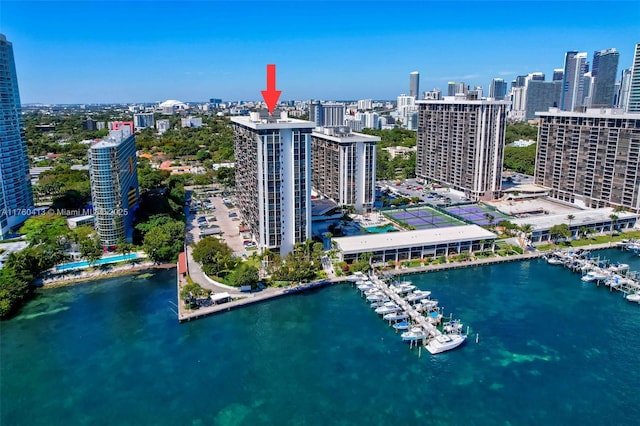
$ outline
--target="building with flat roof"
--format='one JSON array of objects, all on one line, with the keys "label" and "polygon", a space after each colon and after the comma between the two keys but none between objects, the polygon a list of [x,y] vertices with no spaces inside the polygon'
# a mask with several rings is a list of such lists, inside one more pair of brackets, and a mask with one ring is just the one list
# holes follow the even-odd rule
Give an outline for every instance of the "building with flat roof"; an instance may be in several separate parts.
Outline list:
[{"label": "building with flat roof", "polygon": [[614,48],[594,52],[593,59],[592,75],[594,79],[593,88],[593,93],[591,96],[591,105],[594,107],[609,107],[613,106],[615,85],[616,81],[619,58],[619,52]]},{"label": "building with flat roof", "polygon": [[0,34],[0,174],[0,240],[11,234],[11,229],[16,227],[28,218],[29,212],[33,206],[33,197],[29,174],[29,163],[23,125],[21,117],[21,105],[12,45],[3,34]]},{"label": "building with flat roof", "polygon": [[417,139],[416,176],[421,179],[448,186],[464,193],[466,197],[474,201],[498,198],[501,191],[501,180],[506,121],[506,113],[509,102],[486,99],[470,100],[462,95],[453,97],[445,97],[441,100],[426,100],[416,101],[419,108],[419,121]]},{"label": "building with flat roof", "polygon": [[415,98],[415,99],[419,99],[419,72],[415,71],[410,73],[409,86],[409,95]]},{"label": "building with flat roof", "polygon": [[625,113],[621,110],[603,109],[589,109],[585,112],[561,111],[552,107],[548,112],[536,113],[540,118],[535,168],[535,183],[549,188],[550,197],[576,204],[580,207],[596,208],[601,207],[621,207],[636,212],[640,212],[640,114]]},{"label": "building with flat roof", "polygon": [[136,152],[136,141],[131,126],[120,126],[119,130],[111,130],[110,135],[102,140],[91,145],[88,151],[88,159],[92,201],[95,219],[94,224],[102,245],[107,250],[114,249],[119,240],[123,238],[128,242],[132,242],[133,230],[133,223],[140,198],[138,183]]},{"label": "building with flat roof", "polygon": [[587,56],[587,52],[567,51],[565,57],[563,79],[560,108],[565,111],[573,111],[575,108],[583,105],[584,95],[584,75],[587,71],[588,65],[586,60]]},{"label": "building with flat roof", "polygon": [[136,130],[142,129],[150,127],[153,128],[155,124],[154,119],[154,113],[139,113],[133,115],[134,121],[134,126]]},{"label": "building with flat roof", "polygon": [[259,113],[251,113],[250,116],[233,117],[236,182],[236,203],[244,219],[251,229],[259,248],[278,250],[282,256],[293,250],[295,244],[311,238],[311,134],[315,126],[314,122],[288,118],[284,112],[279,119],[273,117],[261,118]]},{"label": "building with flat roof", "polygon": [[492,247],[497,235],[477,225],[464,225],[432,229],[374,234],[333,238],[341,260],[350,263],[358,260],[359,256],[365,253],[372,253],[372,263],[385,263],[391,261],[402,261],[432,257],[433,258],[450,254],[467,252],[471,253]]},{"label": "building with flat roof", "polygon": [[614,229],[620,231],[631,229],[636,225],[639,215],[634,213],[624,212],[616,212],[611,208],[603,208],[601,209],[592,209],[579,211],[568,214],[560,214],[512,219],[511,222],[519,226],[527,225],[531,225],[532,230],[529,238],[532,243],[542,243],[551,241],[554,238],[550,231],[553,226],[561,224],[567,224],[571,233],[569,240],[580,236],[580,234],[586,230],[597,234],[607,232],[612,232]]},{"label": "building with flat roof", "polygon": [[347,126],[336,128],[318,128],[312,133],[311,144],[311,163],[313,189],[323,196],[332,200],[342,206],[352,206],[359,212],[370,211],[375,200],[376,164],[376,144],[380,141],[379,137],[352,132]]},{"label": "building with flat roof", "polygon": [[627,111],[633,113],[640,113],[640,43],[636,43],[634,53],[633,64],[631,68],[628,97]]}]

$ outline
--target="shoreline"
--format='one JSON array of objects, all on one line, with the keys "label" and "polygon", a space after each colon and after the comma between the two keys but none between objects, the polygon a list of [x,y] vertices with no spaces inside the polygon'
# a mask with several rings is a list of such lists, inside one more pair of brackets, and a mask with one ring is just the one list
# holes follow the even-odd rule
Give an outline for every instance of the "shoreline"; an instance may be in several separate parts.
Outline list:
[{"label": "shoreline", "polygon": [[59,279],[47,282],[41,282],[33,285],[37,289],[49,289],[70,286],[86,282],[132,275],[146,271],[176,268],[176,264],[170,263],[156,264],[150,263],[146,263],[126,268],[122,266],[118,269],[102,271],[98,270],[94,270],[88,273],[83,272],[78,276],[74,276],[60,277]]}]

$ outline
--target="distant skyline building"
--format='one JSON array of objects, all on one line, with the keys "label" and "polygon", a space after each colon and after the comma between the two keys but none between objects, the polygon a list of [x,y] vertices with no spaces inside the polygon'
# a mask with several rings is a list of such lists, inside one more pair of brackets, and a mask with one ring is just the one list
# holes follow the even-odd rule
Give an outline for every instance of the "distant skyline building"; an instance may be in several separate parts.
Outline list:
[{"label": "distant skyline building", "polygon": [[33,197],[29,174],[29,162],[23,124],[21,117],[21,105],[12,43],[6,40],[5,34],[0,34],[0,240],[10,236],[12,228],[16,227],[28,218],[29,212],[33,206]]},{"label": "distant skyline building", "polygon": [[296,243],[302,243],[311,237],[311,133],[316,126],[315,122],[288,118],[284,112],[278,119],[274,118],[262,119],[259,113],[250,113],[250,115],[233,117],[236,182],[236,202],[244,219],[250,228],[260,249],[278,250],[282,256],[292,251]]},{"label": "distant skyline building", "polygon": [[419,99],[419,72],[415,71],[410,73],[409,88],[409,95],[414,97],[415,100]]},{"label": "distant skyline building", "polygon": [[633,69],[629,68],[622,71],[621,76],[620,84],[616,106],[626,111],[628,107],[630,92],[631,84],[632,70]]},{"label": "distant skyline building", "polygon": [[593,89],[591,95],[591,106],[596,107],[609,107],[613,106],[614,95],[619,59],[619,52],[614,48],[594,52],[592,64]]},{"label": "distant skyline building", "polygon": [[588,69],[586,60],[587,56],[586,52],[568,51],[565,55],[564,71],[563,86],[561,98],[561,109],[565,111],[572,111],[576,108],[582,106],[584,95],[584,75]]},{"label": "distant skyline building", "polygon": [[416,176],[424,181],[433,181],[464,193],[466,197],[474,201],[495,199],[500,196],[507,109],[509,102],[483,99],[479,100],[469,100],[462,96],[446,97],[442,100],[422,100],[417,102],[419,113],[419,121],[417,138]]},{"label": "distant skyline building", "polygon": [[343,126],[345,123],[345,104],[334,102],[325,102],[315,101],[311,100],[309,107],[309,120],[314,122],[317,127],[326,127]]},{"label": "distant skyline building", "polygon": [[134,121],[134,126],[136,130],[143,129],[150,127],[152,128],[155,126],[154,115],[153,113],[139,113],[133,115]]},{"label": "distant skyline building", "polygon": [[560,101],[562,86],[562,81],[546,81],[532,80],[527,83],[525,106],[525,120],[532,120],[536,118],[536,112],[540,111],[545,112],[551,107],[557,107]]},{"label": "distant skyline building", "polygon": [[500,78],[493,78],[489,90],[489,97],[498,100],[504,100],[507,90],[507,84],[504,79]]},{"label": "distant skyline building", "polygon": [[316,129],[312,134],[311,148],[312,152],[312,178],[313,188],[323,196],[332,200],[341,206],[353,206],[357,212],[361,213],[371,211],[375,200],[376,168],[376,144],[380,141],[379,137],[352,132],[346,127]]},{"label": "distant skyline building", "polygon": [[552,81],[558,81],[562,82],[564,79],[564,69],[560,68],[561,69],[555,69],[553,70],[553,74]]},{"label": "distant skyline building", "polygon": [[98,142],[92,144],[88,151],[88,158],[92,203],[95,217],[94,224],[104,250],[113,250],[122,238],[131,244],[133,233],[133,225],[140,198],[138,182],[135,135],[133,131],[133,122],[119,122],[117,129],[111,130],[109,136]]},{"label": "distant skyline building", "polygon": [[156,128],[158,132],[158,134],[162,135],[165,132],[171,128],[170,125],[170,120],[166,119],[156,120]]},{"label": "distant skyline building", "polygon": [[551,197],[587,208],[620,207],[640,213],[640,162],[638,154],[640,150],[640,114],[622,113],[618,110],[595,108],[580,112],[562,111],[555,109],[537,114],[540,118],[535,166],[535,183],[549,188]]},{"label": "distant skyline building", "polygon": [[636,43],[634,53],[630,85],[628,106],[627,108],[628,112],[640,113],[640,43]]},{"label": "distant skyline building", "polygon": [[363,100],[358,100],[357,105],[357,109],[360,110],[366,111],[367,110],[371,110],[373,107],[373,103],[372,99],[365,99]]}]

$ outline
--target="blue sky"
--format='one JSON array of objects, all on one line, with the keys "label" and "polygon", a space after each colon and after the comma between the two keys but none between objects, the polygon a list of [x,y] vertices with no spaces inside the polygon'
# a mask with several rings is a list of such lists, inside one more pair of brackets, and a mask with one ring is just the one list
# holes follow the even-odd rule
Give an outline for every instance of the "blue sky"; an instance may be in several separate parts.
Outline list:
[{"label": "blue sky", "polygon": [[630,67],[635,43],[640,42],[640,1],[496,1],[492,2],[424,1],[310,1],[266,2],[201,0],[197,1],[56,1],[0,0],[0,30],[13,44],[22,103],[67,103],[150,102],[166,100],[203,101],[213,97],[229,100],[258,100],[265,86],[266,63],[277,64],[277,87],[283,92],[280,99],[392,99],[408,90],[409,72],[420,71],[420,91],[445,87],[450,79],[484,87],[486,92],[493,76],[510,81],[517,75],[540,71],[550,79],[553,69],[563,67],[564,52],[571,50],[587,51],[590,62],[594,50],[615,47],[620,53],[620,69]]}]

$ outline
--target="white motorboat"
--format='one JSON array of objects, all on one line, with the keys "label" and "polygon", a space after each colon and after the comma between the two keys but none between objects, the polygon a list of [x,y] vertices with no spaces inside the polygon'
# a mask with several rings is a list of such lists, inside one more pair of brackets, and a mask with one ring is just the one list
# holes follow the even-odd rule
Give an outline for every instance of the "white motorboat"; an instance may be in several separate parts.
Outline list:
[{"label": "white motorboat", "polygon": [[406,300],[409,302],[415,302],[425,298],[428,298],[431,294],[431,292],[429,291],[415,290],[415,291],[407,296]]},{"label": "white motorboat", "polygon": [[432,339],[427,343],[426,348],[431,354],[436,354],[451,350],[461,345],[466,340],[466,336],[459,334],[442,334],[437,336]]},{"label": "white motorboat", "polygon": [[609,271],[617,273],[622,272],[623,272],[629,269],[629,265],[628,264],[620,263],[614,263],[616,264],[609,265],[607,268]]},{"label": "white motorboat", "polygon": [[581,280],[587,282],[598,281],[602,281],[608,278],[609,276],[610,275],[600,269],[595,269],[591,271],[590,271],[581,278]]},{"label": "white motorboat", "polygon": [[628,301],[638,303],[640,304],[640,293],[631,293],[633,294],[629,294],[626,296],[625,297]]},{"label": "white motorboat", "polygon": [[463,324],[458,320],[451,320],[443,324],[443,330],[447,333],[458,333],[462,330],[463,326]]},{"label": "white motorboat", "polygon": [[394,305],[392,306],[383,306],[375,309],[376,314],[384,315],[392,313],[395,313],[401,310],[400,306]]},{"label": "white motorboat", "polygon": [[392,325],[393,328],[397,330],[407,330],[409,327],[409,323],[405,321],[403,321]]},{"label": "white motorboat", "polygon": [[383,319],[389,321],[394,321],[407,319],[409,316],[406,312],[398,311],[400,312],[390,313],[383,316]]},{"label": "white motorboat", "polygon": [[412,291],[416,288],[416,286],[411,284],[402,284],[395,286],[391,286],[392,291],[400,295],[408,293]]},{"label": "white motorboat", "polygon": [[413,327],[409,330],[401,334],[402,341],[418,341],[429,337],[429,334],[423,328],[418,326],[419,327]]},{"label": "white motorboat", "polygon": [[562,259],[556,256],[549,256],[547,259],[547,263],[553,265],[561,265],[564,263],[564,259]]},{"label": "white motorboat", "polygon": [[374,302],[383,300],[388,297],[383,293],[381,292],[376,292],[378,293],[373,293],[367,296],[366,299],[369,302]]},{"label": "white motorboat", "polygon": [[436,308],[438,306],[438,302],[437,300],[429,299],[421,299],[420,302],[422,306],[423,310],[427,311],[428,310]]},{"label": "white motorboat", "polygon": [[346,278],[348,280],[346,281],[355,282],[359,280],[366,280],[368,277],[364,274],[363,273],[358,271],[359,272],[355,272],[351,275]]}]

